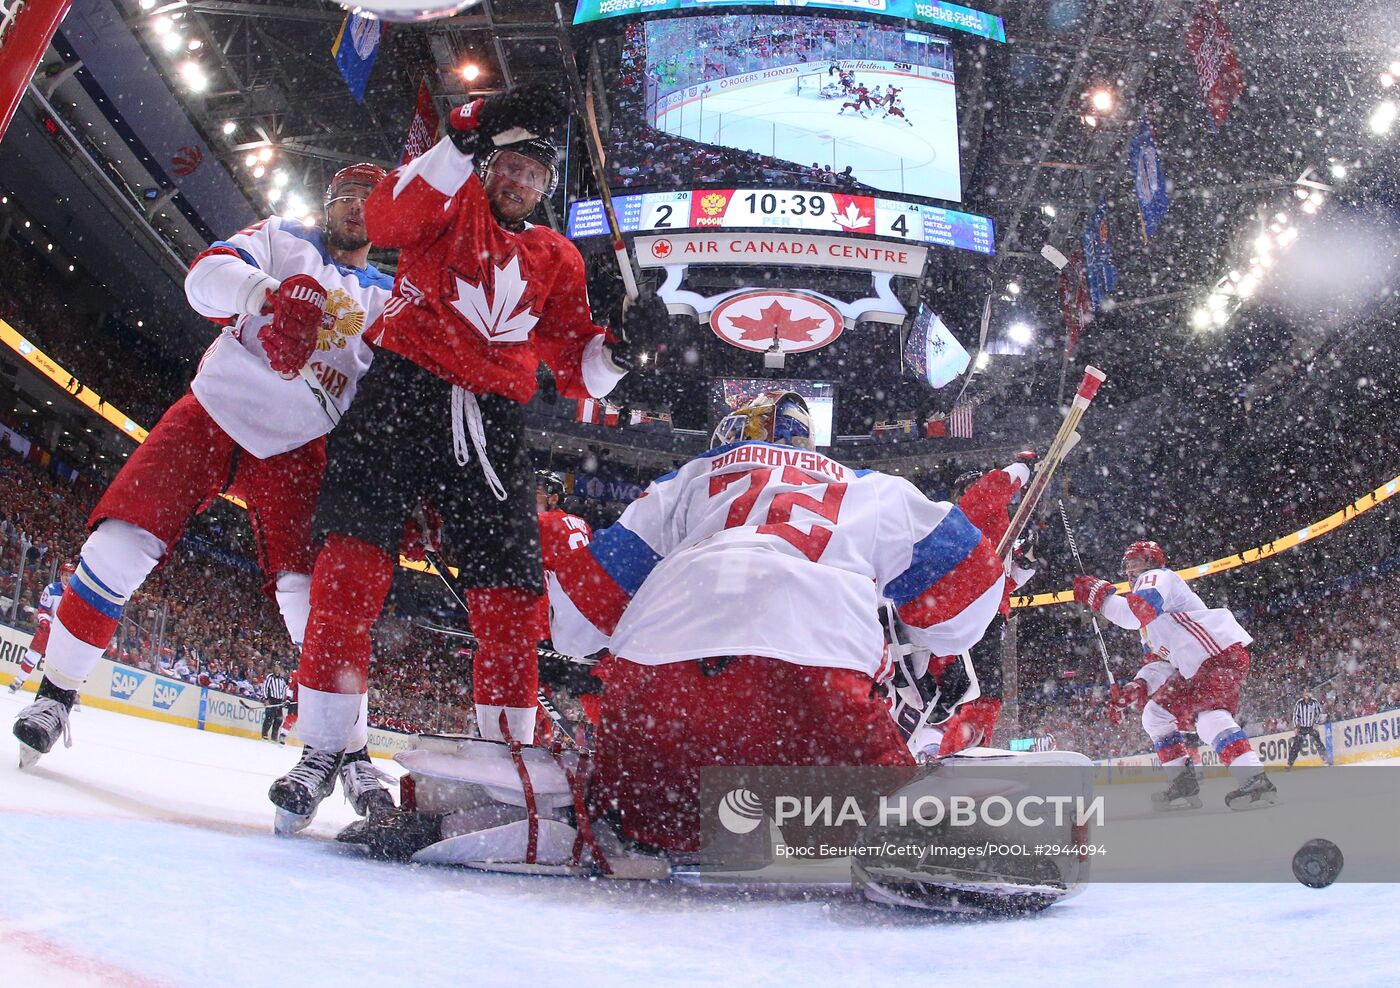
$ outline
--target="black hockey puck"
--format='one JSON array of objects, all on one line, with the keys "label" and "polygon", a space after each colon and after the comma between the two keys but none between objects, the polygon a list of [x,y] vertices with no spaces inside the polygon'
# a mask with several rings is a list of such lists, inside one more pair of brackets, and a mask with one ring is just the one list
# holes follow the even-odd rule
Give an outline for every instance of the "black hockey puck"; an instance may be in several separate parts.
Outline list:
[{"label": "black hockey puck", "polygon": [[1292,861],[1292,872],[1299,882],[1311,888],[1325,888],[1334,882],[1342,871],[1344,859],[1341,851],[1335,843],[1320,837],[1307,841],[1295,854]]}]

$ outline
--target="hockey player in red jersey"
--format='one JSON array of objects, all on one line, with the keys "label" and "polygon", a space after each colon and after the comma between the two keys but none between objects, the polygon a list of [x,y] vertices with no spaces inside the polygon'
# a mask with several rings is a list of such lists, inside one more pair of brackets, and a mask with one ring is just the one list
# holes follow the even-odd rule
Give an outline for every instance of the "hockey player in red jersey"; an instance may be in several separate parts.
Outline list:
[{"label": "hockey player in red jersey", "polygon": [[[539,521],[543,569],[547,591],[557,586],[556,573],[566,554],[586,547],[591,540],[592,531],[586,520],[561,509],[560,505],[564,491],[563,482],[553,473],[541,472],[536,475],[536,508]],[[551,637],[549,623],[549,593],[539,600],[536,641],[547,641]]]},{"label": "hockey player in red jersey", "polygon": [[837,115],[843,114],[846,109],[850,108],[859,113],[867,109],[875,109],[871,97],[870,90],[863,84],[857,84],[848,90],[850,97],[849,101],[842,104]]},{"label": "hockey player in red jersey", "polygon": [[[14,727],[26,765],[50,749],[61,736],[69,743],[68,712],[118,626],[125,603],[178,540],[189,519],[225,489],[246,501],[268,595],[277,602],[292,642],[301,645],[309,610],[312,517],[325,466],[325,438],[334,417],[347,408],[372,357],[362,335],[389,297],[390,280],[367,261],[371,243],[365,229],[364,200],[384,171],[371,163],[339,170],[325,191],[325,231],[274,215],[208,248],[192,263],[184,284],[191,307],[223,328],[202,358],[189,392],[166,412],[110,484],[89,517],[91,531],[54,620],[45,672],[35,703],[22,711]],[[318,394],[299,375],[309,370],[318,382]]]},{"label": "hockey player in red jersey", "polygon": [[51,623],[74,570],[73,564],[65,563],[60,570],[59,578],[46,586],[41,594],[36,615],[36,628],[29,646],[19,661],[19,670],[9,687],[9,692],[14,693],[23,688],[46,654],[51,628]]},{"label": "hockey player in red jersey", "polygon": [[[624,377],[629,362],[622,342],[591,321],[581,254],[564,236],[526,220],[558,179],[557,152],[546,136],[562,123],[567,107],[553,90],[531,87],[473,102],[451,113],[447,138],[382,181],[366,203],[366,223],[375,242],[401,250],[393,297],[369,335],[379,347],[375,367],[329,447],[328,481],[317,510],[317,530],[326,536],[313,570],[310,618],[300,671],[300,734],[307,745],[297,766],[269,789],[281,830],[303,827],[332,786],[341,753],[354,735],[366,693],[373,626],[389,589],[405,523],[427,503],[441,516],[444,549],[458,567],[477,647],[472,679],[479,729],[489,737],[532,738],[537,710],[536,612],[543,587],[533,476],[524,439],[522,404],[534,394],[540,361],[552,369],[559,393],[570,398],[603,397]],[[623,322],[635,342],[641,325],[666,319],[664,307],[654,298],[631,307]]]},{"label": "hockey player in red jersey", "polygon": [[1180,725],[1195,721],[1196,733],[1211,746],[1241,785],[1226,796],[1227,807],[1238,810],[1273,805],[1278,795],[1235,717],[1250,663],[1247,647],[1253,640],[1227,608],[1208,608],[1177,574],[1166,568],[1166,554],[1155,541],[1131,543],[1123,555],[1123,571],[1130,579],[1131,591],[1120,596],[1111,583],[1088,575],[1074,578],[1074,599],[1123,628],[1140,631],[1145,663],[1127,687],[1111,691],[1110,711],[1141,707],[1143,725],[1161,762],[1173,777],[1169,788],[1154,798],[1167,807],[1182,801],[1199,807],[1199,784]]}]

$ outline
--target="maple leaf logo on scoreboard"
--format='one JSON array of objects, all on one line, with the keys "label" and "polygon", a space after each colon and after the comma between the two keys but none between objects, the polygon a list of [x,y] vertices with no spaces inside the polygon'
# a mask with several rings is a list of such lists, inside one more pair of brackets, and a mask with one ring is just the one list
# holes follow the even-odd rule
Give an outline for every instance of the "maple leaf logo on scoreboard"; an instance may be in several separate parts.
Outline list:
[{"label": "maple leaf logo on scoreboard", "polygon": [[818,349],[832,343],[844,330],[844,318],[839,311],[825,301],[808,294],[789,291],[756,290],[732,296],[715,306],[710,316],[710,327],[717,336],[734,346],[755,352],[765,352],[774,342],[783,353],[800,353]]},{"label": "maple leaf logo on scoreboard", "polygon": [[458,297],[449,301],[452,307],[459,315],[490,344],[513,344],[526,342],[539,318],[532,310],[534,298],[528,283],[521,276],[518,256],[513,253],[503,265],[485,268],[480,284],[474,284],[453,273]]}]

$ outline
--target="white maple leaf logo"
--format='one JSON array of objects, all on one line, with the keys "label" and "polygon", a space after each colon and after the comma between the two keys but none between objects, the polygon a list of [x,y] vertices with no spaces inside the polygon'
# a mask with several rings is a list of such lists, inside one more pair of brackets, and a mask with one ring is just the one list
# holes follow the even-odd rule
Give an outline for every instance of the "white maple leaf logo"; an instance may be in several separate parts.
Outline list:
[{"label": "white maple leaf logo", "polygon": [[834,222],[839,226],[848,229],[854,229],[868,224],[872,218],[863,214],[859,206],[854,202],[849,202],[844,212],[833,215]]},{"label": "white maple leaf logo", "polygon": [[457,297],[449,302],[459,314],[491,344],[526,342],[539,317],[531,311],[532,295],[528,290],[530,284],[521,277],[518,255],[514,254],[502,265],[489,267],[480,284],[474,285],[454,273]]}]

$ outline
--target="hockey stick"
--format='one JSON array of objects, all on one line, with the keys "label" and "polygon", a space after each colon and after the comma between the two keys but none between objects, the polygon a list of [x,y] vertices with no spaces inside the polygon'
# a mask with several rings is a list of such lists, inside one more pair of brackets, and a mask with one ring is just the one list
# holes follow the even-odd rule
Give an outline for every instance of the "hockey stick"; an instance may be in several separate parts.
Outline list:
[{"label": "hockey stick", "polygon": [[997,555],[1003,558],[1025,528],[1048,488],[1050,479],[1064,457],[1078,441],[1077,428],[1082,417],[1106,377],[1103,372],[1090,365],[1086,369],[1068,413],[1045,455],[1008,528],[997,546]]},{"label": "hockey stick", "polygon": [[[415,626],[438,634],[461,639],[472,644],[479,644],[479,639],[471,632],[447,627],[421,620],[414,620]],[[537,647],[537,652],[540,657],[582,666],[591,667],[597,663],[585,657],[571,656],[552,649]]]},{"label": "hockey stick", "polygon": [[239,698],[239,703],[243,708],[252,712],[264,711],[273,707],[281,707],[287,705],[287,701],[281,701],[274,703],[255,704],[243,698]]},{"label": "hockey stick", "polygon": [[341,412],[310,368],[309,363],[300,369],[298,376],[305,382],[333,428],[338,425],[341,417]]},{"label": "hockey stick", "polygon": [[[1077,546],[1077,542],[1069,520],[1063,499],[1059,499],[1059,512],[1072,555],[1081,573],[1087,575],[1087,571],[1083,563]],[[1104,638],[1096,614],[1091,613],[1091,621],[1097,640],[1105,671],[1111,688],[1117,685],[1109,664],[1109,657]]]},{"label": "hockey stick", "polygon": [[585,89],[573,48],[568,37],[561,6],[556,1],[555,8],[558,30],[558,39],[567,83],[586,126],[586,146],[599,189],[601,203],[608,222],[615,255],[628,300],[633,302],[639,295],[637,275],[620,229],[607,180],[603,145],[595,111],[592,86]]}]

